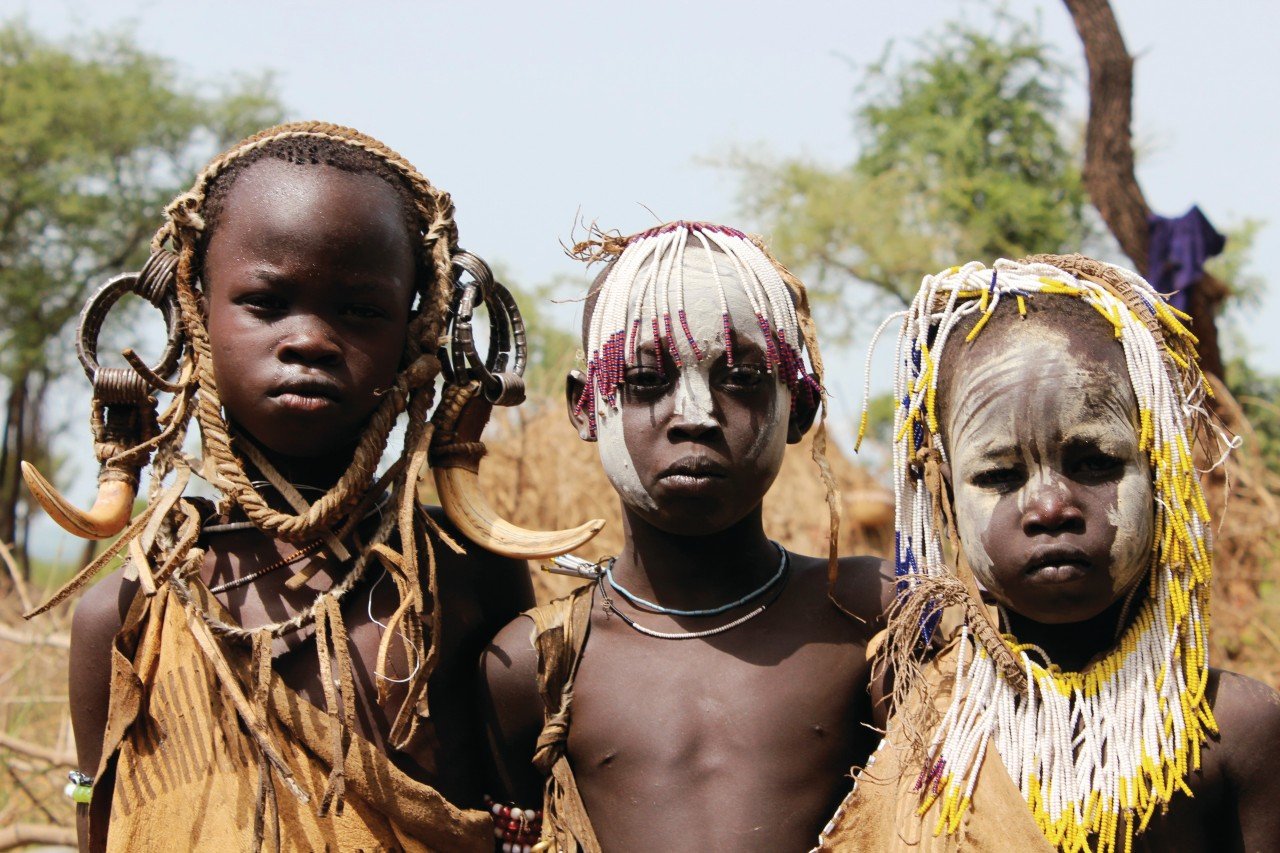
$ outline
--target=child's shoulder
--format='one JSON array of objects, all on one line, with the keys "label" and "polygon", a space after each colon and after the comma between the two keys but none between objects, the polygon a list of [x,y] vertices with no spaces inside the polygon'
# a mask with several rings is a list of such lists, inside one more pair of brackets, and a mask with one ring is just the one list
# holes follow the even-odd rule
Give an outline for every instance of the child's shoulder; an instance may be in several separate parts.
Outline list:
[{"label": "child's shoulder", "polygon": [[1213,698],[1213,712],[1220,730],[1219,744],[1225,772],[1236,782],[1256,774],[1280,775],[1275,772],[1280,766],[1280,693],[1258,680],[1234,672],[1213,668],[1210,674],[1210,688]]},{"label": "child's shoulder", "polygon": [[839,558],[837,578],[834,585],[828,586],[828,563],[825,558],[804,556],[792,553],[792,565],[795,578],[810,593],[809,597],[821,607],[828,607],[833,604],[864,627],[868,638],[883,627],[883,615],[892,602],[895,591],[895,582],[890,564],[881,558],[872,556],[847,556]]},{"label": "child's shoulder", "polygon": [[[428,517],[449,540],[461,548],[460,552],[436,536],[432,536],[432,543],[445,600],[460,604],[464,598],[473,599],[485,613],[490,636],[504,623],[533,604],[533,590],[526,561],[497,554],[466,538],[448,518],[442,507],[424,504],[420,506]],[[423,574],[428,570],[426,560],[421,558],[420,563]]]},{"label": "child's shoulder", "polygon": [[[1275,808],[1280,799],[1280,703],[1280,694],[1270,687],[1252,678],[1224,670],[1211,669],[1209,684],[1212,706],[1220,734],[1206,751],[1202,777],[1216,786],[1223,805],[1222,815],[1237,826],[1242,849],[1268,849],[1280,835],[1280,811]],[[1206,791],[1209,801],[1216,801],[1212,791]]]}]

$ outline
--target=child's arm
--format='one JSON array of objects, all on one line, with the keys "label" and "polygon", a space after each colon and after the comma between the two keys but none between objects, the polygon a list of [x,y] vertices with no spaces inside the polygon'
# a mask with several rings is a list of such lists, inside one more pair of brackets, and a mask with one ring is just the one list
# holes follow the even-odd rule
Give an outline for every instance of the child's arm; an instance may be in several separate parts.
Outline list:
[{"label": "child's arm", "polygon": [[[839,576],[831,594],[837,606],[863,623],[865,639],[869,642],[886,627],[886,614],[896,595],[896,581],[889,561],[871,557],[845,557],[840,560]],[[869,688],[870,723],[882,732],[887,722],[888,703],[891,687],[886,674],[880,678],[872,678]],[[868,660],[870,666],[874,661]]]},{"label": "child's arm", "polygon": [[[109,710],[112,647],[137,590],[136,582],[125,581],[117,570],[90,589],[77,605],[73,614],[69,666],[69,702],[79,771],[91,777],[98,773]],[[92,792],[92,805],[76,804],[76,822],[80,850],[89,851],[90,807],[97,815],[108,816],[111,808],[112,789],[109,781],[95,785]],[[93,850],[105,849],[105,837],[93,837]]]},{"label": "child's arm", "polygon": [[1220,744],[1224,751],[1225,774],[1229,791],[1229,802],[1234,802],[1239,831],[1240,850],[1271,850],[1280,834],[1280,693],[1257,681],[1231,672],[1220,672],[1214,709],[1221,733]]},{"label": "child's arm", "polygon": [[531,642],[534,625],[528,617],[518,617],[498,633],[481,658],[480,705],[490,752],[488,792],[498,803],[514,802],[520,807],[542,809],[544,779],[531,763],[543,721],[543,704],[537,688],[537,654]]}]

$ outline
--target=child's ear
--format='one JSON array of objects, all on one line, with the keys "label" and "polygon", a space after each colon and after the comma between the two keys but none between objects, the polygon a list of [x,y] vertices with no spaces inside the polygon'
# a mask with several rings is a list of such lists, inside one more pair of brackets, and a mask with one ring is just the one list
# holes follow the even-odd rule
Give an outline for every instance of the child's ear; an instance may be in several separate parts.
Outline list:
[{"label": "child's ear", "polygon": [[787,442],[791,444],[798,444],[814,423],[820,403],[817,393],[809,393],[800,386],[793,397],[795,404],[790,416],[788,427]]},{"label": "child's ear", "polygon": [[569,418],[580,438],[585,441],[593,442],[597,439],[592,433],[589,415],[585,407],[579,409],[577,404],[586,389],[586,378],[579,370],[571,370],[566,378],[566,401]]}]

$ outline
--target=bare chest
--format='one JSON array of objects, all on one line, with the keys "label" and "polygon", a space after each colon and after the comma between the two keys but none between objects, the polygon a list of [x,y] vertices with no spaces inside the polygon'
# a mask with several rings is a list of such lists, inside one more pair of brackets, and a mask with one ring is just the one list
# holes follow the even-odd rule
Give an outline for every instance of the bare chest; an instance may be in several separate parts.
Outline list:
[{"label": "bare chest", "polygon": [[744,785],[794,782],[815,772],[842,776],[861,734],[866,702],[867,667],[862,644],[820,625],[808,630],[784,618],[752,623],[720,637],[683,641],[661,640],[637,634],[613,616],[594,625],[578,672],[569,742],[570,756],[580,780],[589,781],[596,776],[613,779],[625,776],[704,779],[720,775]]}]

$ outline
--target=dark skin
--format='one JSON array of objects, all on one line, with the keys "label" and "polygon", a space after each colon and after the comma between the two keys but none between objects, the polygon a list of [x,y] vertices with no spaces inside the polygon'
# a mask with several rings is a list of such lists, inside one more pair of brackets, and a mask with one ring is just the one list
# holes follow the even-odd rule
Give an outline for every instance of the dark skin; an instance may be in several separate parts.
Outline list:
[{"label": "dark skin", "polygon": [[[400,361],[415,288],[413,244],[398,210],[395,192],[378,177],[317,165],[298,166],[267,158],[242,173],[230,190],[217,230],[210,239],[204,266],[207,316],[220,394],[232,425],[256,443],[281,473],[310,497],[334,484],[350,462],[357,441],[378,401],[376,390],[391,384]],[[436,544],[444,646],[429,685],[435,737],[409,753],[392,751],[386,741],[404,692],[394,685],[388,705],[378,706],[373,670],[382,629],[369,616],[386,623],[399,602],[392,582],[376,569],[342,601],[356,681],[357,733],[384,750],[401,769],[463,806],[479,804],[482,785],[477,768],[482,734],[475,720],[475,663],[489,636],[533,602],[526,564],[491,554],[463,540],[438,507],[427,510],[450,535],[467,546],[464,556]],[[98,771],[109,700],[110,648],[138,588],[115,572],[91,589],[78,605],[73,619],[70,696],[79,767],[91,776]],[[336,584],[350,568],[322,552],[293,566],[320,565],[317,574],[299,591],[284,587],[292,571],[278,571],[217,596],[236,621],[247,627],[285,619],[310,606],[318,594]],[[295,546],[254,530],[209,534],[202,577],[210,587],[243,576],[294,552]],[[320,708],[324,703],[311,627],[276,640],[274,668],[287,686]],[[112,792],[109,783],[93,790],[94,827],[104,827]],[[394,644],[389,676],[405,677],[414,663]],[[87,848],[88,808],[77,808],[82,850]],[[264,488],[265,497],[279,509],[289,511],[280,496]],[[94,848],[105,845],[105,833],[94,831]]]},{"label": "dark skin", "polygon": [[[992,454],[978,465],[965,463],[960,448],[952,448],[952,467],[944,469],[960,514],[965,500],[990,510],[981,538],[991,564],[986,585],[1007,610],[1013,635],[1043,648],[1051,660],[1069,670],[1079,670],[1113,648],[1127,593],[1136,582],[1139,592],[1129,611],[1136,611],[1147,582],[1144,573],[1118,590],[1113,580],[1125,571],[1124,561],[1115,559],[1114,542],[1125,533],[1110,518],[1125,519],[1130,528],[1140,528],[1155,509],[1149,501],[1140,508],[1141,518],[1117,509],[1117,496],[1135,469],[1137,413],[1118,342],[1104,322],[1061,322],[1035,317],[986,330],[964,354],[959,370],[980,372],[1029,342],[1038,347],[1036,377],[1008,375],[1006,382],[989,369],[987,393],[1017,413],[1015,429],[990,429]],[[1195,797],[1176,794],[1165,814],[1154,817],[1146,832],[1135,839],[1135,849],[1158,851],[1273,850],[1280,835],[1280,773],[1280,695],[1255,680],[1216,668],[1210,670],[1208,696],[1222,734],[1202,751],[1202,766],[1185,780]],[[955,399],[943,399],[944,430],[963,437],[966,417],[984,417],[972,398],[966,415]],[[1096,374],[1097,382],[1078,396],[1086,405],[1074,409],[1068,399],[1051,399],[1073,378]],[[1111,416],[1121,400],[1130,407],[1122,419]],[[1017,452],[1004,453],[1006,444],[1017,444]],[[957,379],[952,394],[966,387]],[[1044,327],[1058,336],[1044,337]],[[1082,434],[1097,439],[1081,443]]]},{"label": "dark skin", "polygon": [[[862,763],[875,743],[866,644],[880,627],[879,616],[893,588],[876,558],[844,557],[834,599],[857,620],[839,611],[828,597],[825,560],[791,554],[792,578],[780,596],[763,614],[728,632],[705,638],[671,642],[642,635],[603,609],[597,589],[590,635],[577,677],[568,755],[593,824],[604,850],[807,850],[850,787],[849,770]],[[675,609],[699,609],[730,602],[761,586],[777,570],[779,555],[762,530],[761,503],[781,461],[761,469],[749,450],[774,404],[787,405],[787,390],[771,376],[746,376],[764,360],[757,346],[739,337],[735,371],[721,360],[711,366],[712,416],[697,418],[677,412],[675,384],[653,376],[653,347],[641,349],[639,368],[629,370],[622,409],[627,446],[639,480],[657,506],[637,506],[622,497],[625,546],[614,567],[616,579],[636,594]],[[541,804],[543,779],[529,762],[543,721],[528,621],[519,618],[499,634],[481,662],[498,768],[495,788],[520,805]],[[684,633],[724,624],[754,609],[756,601],[711,619],[671,617],[640,611],[615,594],[614,603],[641,624],[658,631]],[[814,414],[800,405],[787,426],[789,442],[798,442]],[[571,412],[582,385],[576,374],[567,385]],[[701,476],[676,476],[694,458]],[[574,421],[583,439],[591,434],[580,416]],[[668,359],[666,377],[677,373]]]}]

